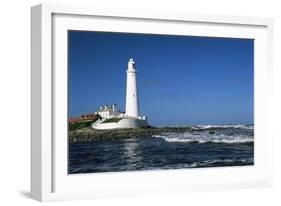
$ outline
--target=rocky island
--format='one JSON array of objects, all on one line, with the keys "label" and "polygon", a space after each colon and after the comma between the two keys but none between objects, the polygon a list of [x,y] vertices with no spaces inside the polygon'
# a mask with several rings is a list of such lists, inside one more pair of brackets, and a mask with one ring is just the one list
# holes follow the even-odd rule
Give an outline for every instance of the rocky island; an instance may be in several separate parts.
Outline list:
[{"label": "rocky island", "polygon": [[[158,127],[148,126],[141,128],[126,128],[120,129],[104,130],[100,130],[94,129],[91,127],[92,123],[92,121],[83,121],[85,122],[80,122],[69,124],[69,130],[68,134],[69,140],[70,143],[77,142],[87,142],[97,140],[112,140],[117,139],[136,138],[148,136],[155,135],[163,133],[172,132],[181,133],[189,131],[199,131],[203,129],[192,126],[167,127]],[[210,128],[208,132],[212,132],[212,128]],[[219,128],[215,128],[213,129],[217,129]]]},{"label": "rocky island", "polygon": [[68,135],[70,143],[75,142],[87,142],[95,140],[100,140],[105,139],[107,140],[133,138],[142,137],[150,135],[154,135],[163,133],[164,132],[183,132],[192,130],[192,128],[190,127],[168,127],[156,128],[152,127],[142,128],[118,129],[106,130],[97,130],[93,129],[90,127],[84,127],[86,128],[81,128],[76,130],[70,131],[69,131]]}]

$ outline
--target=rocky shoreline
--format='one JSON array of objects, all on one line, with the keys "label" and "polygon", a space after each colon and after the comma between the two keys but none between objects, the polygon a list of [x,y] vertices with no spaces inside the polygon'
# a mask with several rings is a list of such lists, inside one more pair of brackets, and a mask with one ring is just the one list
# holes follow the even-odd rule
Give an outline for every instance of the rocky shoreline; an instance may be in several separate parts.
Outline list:
[{"label": "rocky shoreline", "polygon": [[144,137],[144,136],[160,134],[164,132],[182,132],[191,131],[195,129],[191,127],[170,127],[152,128],[154,127],[148,128],[126,129],[103,130],[96,130],[88,127],[86,128],[82,128],[77,130],[69,131],[68,133],[69,141],[70,143],[79,142],[87,142],[97,140],[111,140],[120,139],[133,138]]}]

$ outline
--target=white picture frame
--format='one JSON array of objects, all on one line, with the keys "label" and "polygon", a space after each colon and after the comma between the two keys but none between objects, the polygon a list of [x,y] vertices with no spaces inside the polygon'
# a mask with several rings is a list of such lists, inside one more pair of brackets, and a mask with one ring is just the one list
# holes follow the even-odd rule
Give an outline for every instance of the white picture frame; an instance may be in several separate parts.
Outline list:
[{"label": "white picture frame", "polygon": [[[31,47],[32,95],[31,106],[32,110],[31,121],[32,125],[31,134],[31,197],[37,200],[46,201],[121,196],[127,195],[197,191],[201,191],[217,189],[232,189],[254,187],[267,187],[273,185],[273,135],[270,131],[270,117],[268,113],[271,97],[273,73],[273,19],[266,18],[192,14],[186,13],[163,13],[147,11],[117,10],[106,8],[94,8],[90,7],[48,4],[41,4],[31,8]],[[68,29],[110,31],[141,33],[173,34],[222,37],[255,38],[255,148],[255,165],[250,167],[238,167],[191,169],[133,172],[120,172],[103,174],[67,175],[67,143],[65,138],[67,118],[66,107],[67,91],[67,65],[66,58],[67,40],[65,34]]]}]

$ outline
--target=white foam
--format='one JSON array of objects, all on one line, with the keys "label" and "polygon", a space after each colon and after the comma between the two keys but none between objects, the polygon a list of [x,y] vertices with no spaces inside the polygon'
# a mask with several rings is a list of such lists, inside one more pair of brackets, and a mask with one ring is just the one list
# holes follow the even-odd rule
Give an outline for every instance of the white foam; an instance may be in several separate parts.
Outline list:
[{"label": "white foam", "polygon": [[163,133],[160,135],[153,135],[153,137],[157,138],[161,138],[165,140],[167,142],[171,142],[192,143],[209,143],[207,142],[214,143],[224,143],[228,144],[241,143],[250,143],[254,141],[254,140],[253,136],[244,135],[236,134],[231,135],[221,134],[210,134],[207,132],[202,132],[196,133],[186,132],[184,133]]},{"label": "white foam", "polygon": [[252,125],[238,125],[240,124],[234,125],[230,124],[227,124],[223,125],[197,125],[192,128],[203,129],[219,128],[237,128],[250,129],[254,129],[254,126]]}]

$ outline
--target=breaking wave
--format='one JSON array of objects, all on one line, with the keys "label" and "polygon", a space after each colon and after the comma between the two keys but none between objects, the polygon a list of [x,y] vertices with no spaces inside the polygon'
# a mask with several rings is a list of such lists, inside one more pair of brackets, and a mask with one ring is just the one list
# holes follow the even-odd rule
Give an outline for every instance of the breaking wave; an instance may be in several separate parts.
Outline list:
[{"label": "breaking wave", "polygon": [[168,142],[190,143],[197,143],[201,144],[206,143],[223,143],[227,144],[246,143],[252,143],[254,142],[254,138],[252,134],[244,133],[228,133],[230,134],[224,133],[211,133],[207,131],[202,131],[198,132],[189,132],[179,133],[171,132],[163,133],[159,135],[153,135],[153,137],[157,138],[161,138]]},{"label": "breaking wave", "polygon": [[197,129],[203,130],[205,129],[209,130],[207,129],[245,129],[252,130],[254,129],[254,125],[234,125],[228,124],[230,125],[198,125],[191,127],[196,130]]}]

